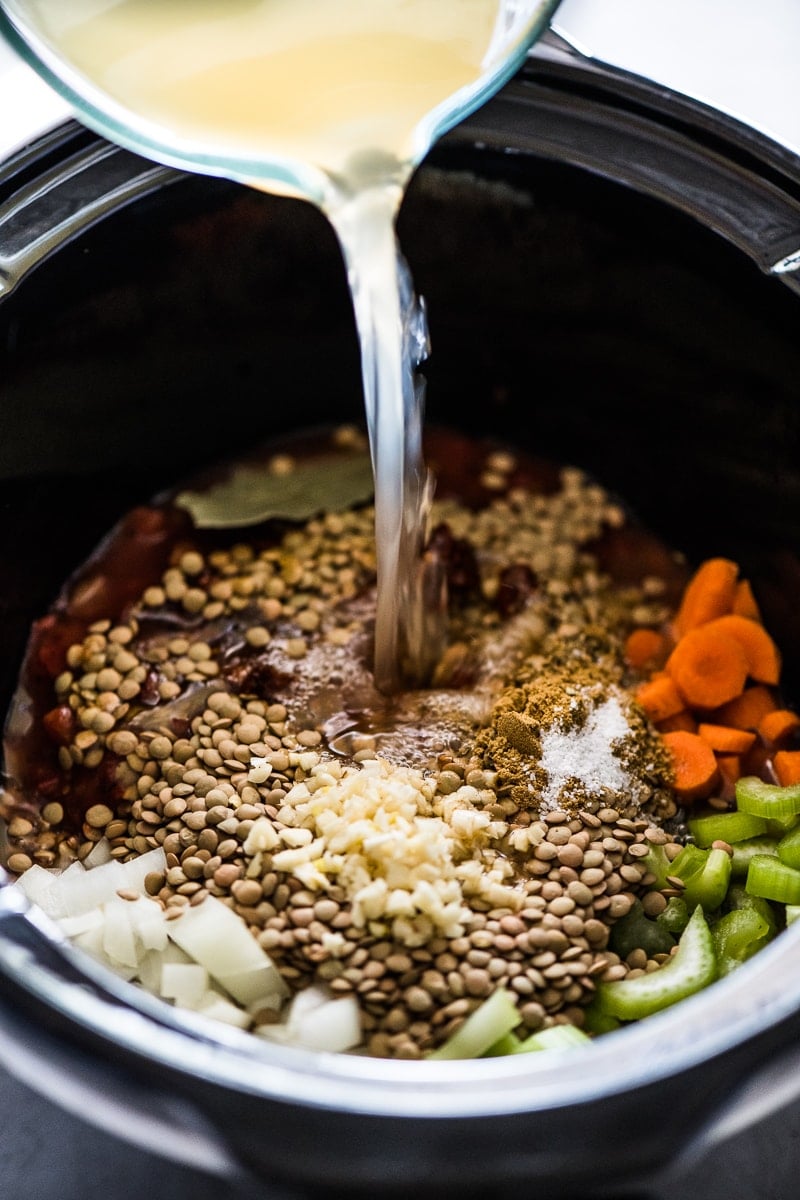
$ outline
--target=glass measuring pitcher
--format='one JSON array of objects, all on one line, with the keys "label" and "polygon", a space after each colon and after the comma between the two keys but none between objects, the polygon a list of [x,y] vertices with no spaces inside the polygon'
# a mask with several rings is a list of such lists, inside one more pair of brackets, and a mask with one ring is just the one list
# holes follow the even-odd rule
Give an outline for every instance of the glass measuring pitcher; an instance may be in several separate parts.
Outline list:
[{"label": "glass measuring pitcher", "polygon": [[271,191],[296,193],[325,208],[332,188],[357,189],[379,172],[385,180],[388,155],[406,176],[444,132],[486,101],[519,67],[528,49],[545,28],[559,0],[285,0],[93,0],[1,0],[0,31],[34,69],[72,105],[79,120],[116,143],[168,165],[244,181]]}]

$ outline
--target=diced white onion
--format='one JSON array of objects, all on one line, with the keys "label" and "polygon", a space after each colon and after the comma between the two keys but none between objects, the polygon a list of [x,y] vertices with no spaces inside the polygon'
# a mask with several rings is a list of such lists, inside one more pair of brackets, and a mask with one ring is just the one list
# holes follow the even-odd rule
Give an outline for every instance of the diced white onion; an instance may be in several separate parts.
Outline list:
[{"label": "diced white onion", "polygon": [[287,1012],[285,1021],[279,1024],[260,1026],[257,1032],[266,1039],[319,1051],[342,1052],[355,1048],[363,1038],[358,1001],[352,996],[333,998],[323,987],[311,986],[296,994],[292,1000]]},{"label": "diced white onion", "polygon": [[205,966],[211,976],[235,999],[246,1005],[252,1004],[262,997],[268,997],[276,993],[288,995],[288,989],[271,960],[250,933],[244,922],[221,901],[209,895],[202,905],[186,908],[179,918],[168,922],[168,936],[196,961]]},{"label": "diced white onion", "polygon": [[53,888],[48,895],[57,905],[56,916],[74,916],[82,914],[114,897],[118,889],[125,887],[125,874],[121,864],[114,859],[88,871],[78,861],[72,864],[54,881]]},{"label": "diced white onion", "polygon": [[158,903],[142,896],[138,901],[126,901],[128,908],[128,914],[131,920],[135,934],[144,951],[154,950],[163,951],[168,943],[167,923],[164,918],[164,911]]},{"label": "diced white onion", "polygon": [[217,992],[209,991],[194,1010],[203,1015],[226,1023],[242,1029],[249,1027],[250,1019],[249,1015]]},{"label": "diced white onion", "polygon": [[[288,1044],[319,1051],[342,1052],[352,1049],[360,1043],[363,1037],[358,1003],[354,995],[334,999],[320,987],[310,987],[296,994],[287,1013],[286,1026]],[[265,1027],[264,1034],[269,1037],[272,1027]]]},{"label": "diced white onion", "polygon": [[92,869],[107,862],[111,861],[111,850],[110,843],[106,837],[102,837],[92,848],[88,855],[81,861],[85,869]]},{"label": "diced white onion", "polygon": [[[31,866],[16,883],[28,898],[57,920],[61,930],[74,944],[125,979],[134,980],[151,993],[179,1006],[241,1029],[249,1029],[254,1012],[268,1007],[279,1013],[290,993],[275,964],[252,936],[243,920],[218,898],[208,895],[201,906],[187,906],[179,917],[167,922],[162,906],[145,894],[144,881],[149,872],[166,872],[166,857],[161,847],[125,864],[108,857],[100,842],[83,863],[75,862],[62,872]],[[259,1026],[256,1033],[270,1040],[320,1051],[341,1052],[356,1048],[363,1038],[356,997],[334,998],[326,988],[314,985],[294,995],[281,1023]],[[117,894],[120,890],[140,892],[139,900],[126,900]]]},{"label": "diced white onion", "polygon": [[101,908],[95,908],[86,913],[71,917],[63,917],[58,920],[58,926],[67,938],[75,939],[80,935],[102,927],[105,919],[104,912]]},{"label": "diced white onion", "polygon": [[46,869],[37,864],[32,864],[16,881],[14,886],[20,889],[31,903],[35,904],[49,915],[54,916],[58,907],[57,894],[52,891],[55,882],[60,872]]},{"label": "diced white onion", "polygon": [[103,949],[103,943],[105,920],[100,924],[88,929],[84,932],[77,935],[72,939],[73,944],[89,955],[109,966],[108,958]]},{"label": "diced white onion", "polygon": [[138,969],[138,978],[144,988],[155,995],[161,995],[163,967],[167,964],[188,964],[192,961],[182,950],[171,942],[167,942],[166,947],[162,950],[151,950],[146,952],[140,961]]},{"label": "diced white onion", "polygon": [[160,993],[163,998],[174,1000],[178,1005],[192,1009],[197,1007],[210,988],[209,974],[204,967],[195,963],[163,963],[161,974]]},{"label": "diced white onion", "polygon": [[121,864],[125,877],[124,888],[134,890],[141,893],[145,893],[145,880],[148,874],[155,873],[166,873],[167,868],[166,855],[162,847],[158,847]]},{"label": "diced white onion", "polygon": [[113,965],[136,968],[142,955],[137,952],[136,941],[129,911],[130,903],[115,896],[104,905],[104,913],[103,950]]},{"label": "diced white onion", "polygon": [[300,1027],[301,1023],[312,1013],[331,999],[331,994],[320,986],[312,985],[296,993],[292,999],[287,1011],[285,1021],[290,1032]]},{"label": "diced white onion", "polygon": [[255,969],[228,974],[220,974],[215,976],[229,994],[241,1004],[250,1009],[260,1006],[275,1007],[275,1001],[281,1002],[287,998],[289,991],[282,977],[272,961]]}]

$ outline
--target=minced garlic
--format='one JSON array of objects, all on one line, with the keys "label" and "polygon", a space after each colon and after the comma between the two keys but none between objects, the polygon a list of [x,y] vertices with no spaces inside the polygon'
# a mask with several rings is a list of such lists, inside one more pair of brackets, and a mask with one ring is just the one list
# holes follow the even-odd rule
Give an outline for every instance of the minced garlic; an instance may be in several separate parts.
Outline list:
[{"label": "minced garlic", "polygon": [[272,868],[296,876],[306,888],[325,891],[335,884],[343,888],[352,907],[354,925],[380,933],[389,932],[407,946],[422,945],[434,932],[447,937],[461,937],[469,912],[464,897],[483,899],[493,907],[520,908],[523,894],[506,883],[513,869],[497,852],[497,843],[508,832],[504,822],[494,820],[483,805],[495,802],[495,794],[464,785],[444,796],[437,794],[434,778],[414,768],[401,768],[377,758],[355,767],[334,760],[317,763],[304,781],[289,789],[281,811],[292,809],[292,826],[278,828],[267,816],[255,821],[244,847],[246,854],[272,851]]}]

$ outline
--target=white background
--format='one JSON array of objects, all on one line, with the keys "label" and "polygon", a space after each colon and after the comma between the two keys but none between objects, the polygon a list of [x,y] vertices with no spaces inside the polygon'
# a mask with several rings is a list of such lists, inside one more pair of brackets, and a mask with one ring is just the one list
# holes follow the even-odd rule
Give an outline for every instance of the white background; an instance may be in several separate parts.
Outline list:
[{"label": "white background", "polygon": [[577,48],[598,59],[649,78],[737,118],[800,155],[800,0],[562,0],[552,23],[554,30],[567,38]]}]

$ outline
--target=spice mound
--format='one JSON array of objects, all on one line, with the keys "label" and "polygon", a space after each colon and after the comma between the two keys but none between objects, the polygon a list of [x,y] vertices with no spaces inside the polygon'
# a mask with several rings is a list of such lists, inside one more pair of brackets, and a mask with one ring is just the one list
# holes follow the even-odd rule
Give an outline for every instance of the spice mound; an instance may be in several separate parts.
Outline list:
[{"label": "spice mound", "polygon": [[[495,1041],[513,1049],[565,1027],[586,1038],[611,1027],[595,1010],[601,989],[671,968],[686,921],[666,927],[685,885],[670,867],[686,847],[686,797],[676,790],[678,758],[646,688],[663,673],[667,635],[687,573],[677,558],[631,522],[616,502],[580,471],[540,465],[517,453],[443,435],[429,446],[439,481],[426,554],[445,583],[449,639],[425,686],[385,696],[375,690],[370,670],[375,603],[374,510],[352,487],[363,489],[360,434],[338,431],[324,451],[336,501],[315,493],[313,512],[272,512],[294,470],[308,475],[308,459],[282,448],[264,455],[260,521],[236,522],[236,475],[184,490],[126,516],[33,629],[7,729],[2,813],[8,824],[7,866],[27,895],[79,946],[131,982],[202,1019],[225,1022],[260,1037],[310,1048],[410,1059],[463,1053],[473,1015],[495,1004],[502,1017]],[[659,567],[636,579],[618,565],[646,561]],[[649,635],[659,661],[633,653]],[[659,928],[657,937],[638,937],[639,920]]]},{"label": "spice mound", "polygon": [[574,812],[600,797],[612,802],[623,795],[634,808],[657,810],[660,803],[667,815],[675,811],[669,793],[672,765],[660,735],[648,722],[624,681],[625,664],[612,637],[590,628],[566,637],[562,631],[550,653],[525,660],[519,672],[520,681],[506,689],[492,712],[488,725],[475,739],[485,756],[496,764],[502,784],[521,808],[531,807],[539,813],[561,808]]}]

